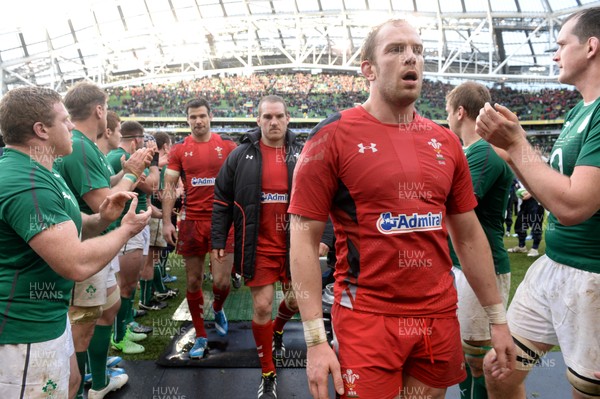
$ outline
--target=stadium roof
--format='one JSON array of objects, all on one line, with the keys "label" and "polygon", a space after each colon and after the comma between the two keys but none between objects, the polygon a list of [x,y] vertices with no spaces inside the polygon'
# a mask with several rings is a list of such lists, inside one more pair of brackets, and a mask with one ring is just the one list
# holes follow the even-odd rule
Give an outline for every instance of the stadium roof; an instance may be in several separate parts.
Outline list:
[{"label": "stadium roof", "polygon": [[426,73],[435,76],[451,77],[462,76],[495,80],[546,81],[555,79],[556,70],[551,59],[560,22],[567,15],[578,9],[600,5],[600,1],[577,0],[217,0],[20,0],[9,5],[4,3],[0,15],[0,94],[16,85],[28,84],[49,86],[61,91],[79,79],[90,79],[103,86],[131,84],[152,80],[190,78],[221,73],[249,73],[268,70],[330,71],[335,70],[358,71],[360,46],[371,26],[392,17],[406,18],[420,30],[426,49]]}]

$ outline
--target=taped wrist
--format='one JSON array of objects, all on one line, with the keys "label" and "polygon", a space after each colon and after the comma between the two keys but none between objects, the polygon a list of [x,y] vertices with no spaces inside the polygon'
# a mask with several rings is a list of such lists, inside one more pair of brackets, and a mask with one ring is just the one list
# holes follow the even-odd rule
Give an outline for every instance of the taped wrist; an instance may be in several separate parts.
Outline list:
[{"label": "taped wrist", "polygon": [[305,339],[307,347],[315,346],[328,341],[326,331],[324,325],[324,321],[322,317],[317,319],[309,320],[303,322],[304,334]]},{"label": "taped wrist", "polygon": [[503,304],[499,303],[500,304],[496,304],[483,307],[488,317],[490,324],[507,324],[506,311]]}]

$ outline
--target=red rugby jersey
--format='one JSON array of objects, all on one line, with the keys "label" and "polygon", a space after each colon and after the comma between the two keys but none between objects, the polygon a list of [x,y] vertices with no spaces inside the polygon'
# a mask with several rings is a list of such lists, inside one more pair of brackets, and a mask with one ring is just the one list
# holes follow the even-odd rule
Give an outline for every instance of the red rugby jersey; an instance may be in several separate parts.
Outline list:
[{"label": "red rugby jersey", "polygon": [[212,133],[209,142],[198,142],[190,135],[181,142],[174,145],[169,154],[168,169],[179,172],[184,185],[184,191],[182,215],[182,219],[211,221],[214,192],[214,185],[216,177],[227,156],[232,152],[236,145],[232,140],[225,140],[217,134]]},{"label": "red rugby jersey", "polygon": [[337,303],[355,310],[400,316],[449,316],[455,313],[457,299],[452,277],[445,222],[446,213],[462,213],[472,210],[477,204],[473,191],[468,165],[458,138],[450,131],[416,114],[412,122],[404,124],[383,124],[359,106],[334,115],[317,126],[305,146],[296,166],[289,213],[325,222],[330,213],[335,227],[337,253],[335,299]]},{"label": "red rugby jersey", "polygon": [[260,142],[260,147],[262,162],[261,200],[260,221],[260,225],[258,239],[257,252],[264,254],[272,254],[281,255],[287,253],[287,235],[289,220],[287,214],[287,210],[289,202],[288,185],[288,171],[285,159],[284,148],[278,148],[270,147]]}]

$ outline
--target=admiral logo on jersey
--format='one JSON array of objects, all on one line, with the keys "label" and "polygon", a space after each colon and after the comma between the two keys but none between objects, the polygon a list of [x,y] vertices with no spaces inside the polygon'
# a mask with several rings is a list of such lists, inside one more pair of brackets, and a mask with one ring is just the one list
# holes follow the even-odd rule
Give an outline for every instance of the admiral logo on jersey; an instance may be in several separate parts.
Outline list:
[{"label": "admiral logo on jersey", "polygon": [[377,229],[382,233],[387,235],[422,231],[441,230],[442,228],[442,212],[435,214],[430,212],[426,214],[413,213],[412,215],[400,214],[397,216],[392,216],[392,212],[381,213],[377,223]]},{"label": "admiral logo on jersey", "polygon": [[288,203],[288,194],[269,193],[261,192],[261,203]]},{"label": "admiral logo on jersey", "polygon": [[213,178],[199,177],[193,177],[191,180],[191,185],[195,187],[202,186],[214,186],[216,178],[212,177]]}]

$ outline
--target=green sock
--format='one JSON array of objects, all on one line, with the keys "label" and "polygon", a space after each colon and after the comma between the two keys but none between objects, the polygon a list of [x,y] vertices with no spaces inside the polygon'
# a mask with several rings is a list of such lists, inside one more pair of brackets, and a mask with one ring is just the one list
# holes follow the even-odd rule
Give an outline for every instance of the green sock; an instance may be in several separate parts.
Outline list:
[{"label": "green sock", "polygon": [[127,314],[130,310],[132,306],[131,305],[131,299],[129,298],[121,297],[121,305],[117,314],[115,318],[114,327],[114,342],[121,342],[125,336],[126,328],[126,322]]},{"label": "green sock", "polygon": [[166,266],[168,259],[169,252],[167,249],[163,249],[160,253],[160,257],[159,266],[162,276],[166,276]]},{"label": "green sock", "polygon": [[482,374],[482,376],[472,378],[475,380],[474,389],[475,393],[474,398],[479,399],[488,399],[488,395],[485,380],[485,378]]},{"label": "green sock", "polygon": [[478,377],[473,377],[469,365],[465,364],[466,368],[467,378],[463,382],[459,383],[460,390],[461,394],[461,398],[472,399],[488,399],[487,391],[485,385],[485,381],[484,376]]},{"label": "green sock", "polygon": [[154,291],[161,293],[165,293],[167,290],[166,286],[164,285],[163,278],[164,276],[162,272],[159,264],[155,264],[154,266],[153,287]]},{"label": "green sock", "polygon": [[149,305],[150,301],[152,298],[152,280],[140,280],[140,303],[142,303],[145,305]]},{"label": "green sock", "polygon": [[133,316],[133,305],[136,292],[136,288],[134,288],[128,303],[128,311],[125,318],[125,326],[129,325],[130,323],[134,321]]},{"label": "green sock", "polygon": [[88,350],[89,363],[92,376],[92,389],[97,390],[103,389],[108,383],[106,376],[106,364],[112,329],[112,326],[96,325]]},{"label": "green sock", "polygon": [[76,357],[79,370],[79,371],[81,375],[81,381],[77,394],[78,398],[81,394],[81,397],[83,397],[84,387],[85,366],[87,359],[87,352],[76,352]]}]

